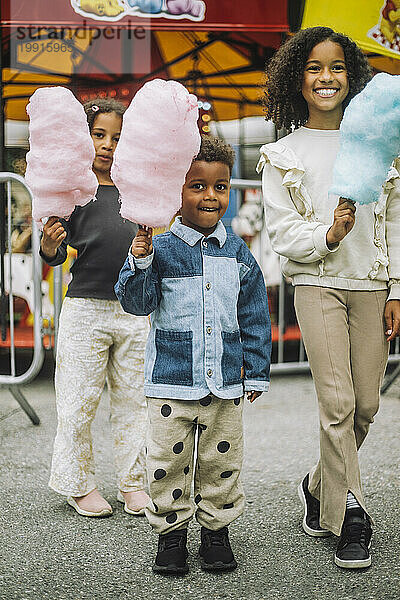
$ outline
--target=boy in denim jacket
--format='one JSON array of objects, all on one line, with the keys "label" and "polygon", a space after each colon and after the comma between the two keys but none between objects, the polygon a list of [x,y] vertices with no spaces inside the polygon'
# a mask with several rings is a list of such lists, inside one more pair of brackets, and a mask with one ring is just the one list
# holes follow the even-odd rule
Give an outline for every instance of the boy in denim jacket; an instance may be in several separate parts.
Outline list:
[{"label": "boy in denim jacket", "polygon": [[[243,450],[242,408],[244,391],[251,403],[269,387],[271,332],[266,291],[261,270],[244,242],[233,233],[227,233],[220,219],[228,208],[231,172],[234,160],[233,149],[217,138],[203,137],[200,152],[193,162],[183,186],[181,215],[177,217],[169,232],[156,236],[153,241],[150,230],[139,229],[115,287],[116,293],[125,311],[137,315],[151,315],[151,330],[146,348],[145,369],[145,392],[148,400],[149,422],[147,465],[152,504],[145,510],[150,523],[159,534],[158,550],[153,571],[166,574],[184,574],[188,572],[186,543],[188,523],[194,515],[201,526],[200,558],[202,569],[218,571],[234,569],[237,565],[229,543],[227,526],[243,512],[245,500],[240,479]],[[189,498],[194,471],[194,503]],[[194,465],[194,440],[197,439],[197,459]]]}]

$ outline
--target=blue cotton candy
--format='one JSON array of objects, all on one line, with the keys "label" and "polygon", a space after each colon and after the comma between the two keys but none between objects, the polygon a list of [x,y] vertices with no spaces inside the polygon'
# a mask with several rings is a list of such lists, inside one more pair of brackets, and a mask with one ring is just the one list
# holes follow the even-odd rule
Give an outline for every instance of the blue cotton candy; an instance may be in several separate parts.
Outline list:
[{"label": "blue cotton candy", "polygon": [[146,13],[157,13],[161,12],[162,8],[162,0],[128,0],[130,7],[134,7],[138,8],[141,12]]},{"label": "blue cotton candy", "polygon": [[334,165],[332,186],[330,192],[364,205],[378,200],[392,162],[400,153],[400,76],[394,76],[384,73],[380,73],[375,76],[360,93],[352,99],[345,111],[340,128],[340,148]]}]

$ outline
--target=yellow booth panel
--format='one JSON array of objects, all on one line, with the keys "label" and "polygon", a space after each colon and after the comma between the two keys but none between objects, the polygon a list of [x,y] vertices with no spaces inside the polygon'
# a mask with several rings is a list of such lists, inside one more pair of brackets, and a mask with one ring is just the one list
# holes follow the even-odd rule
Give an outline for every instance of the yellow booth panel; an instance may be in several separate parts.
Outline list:
[{"label": "yellow booth panel", "polygon": [[[302,28],[311,27],[321,25],[330,27],[349,36],[366,52],[380,54],[387,57],[400,58],[400,0],[341,0],[335,0],[335,2],[321,2],[321,0],[306,0],[303,17]],[[380,70],[390,70],[380,67],[376,67]],[[391,63],[386,63],[388,67],[392,67]]]}]

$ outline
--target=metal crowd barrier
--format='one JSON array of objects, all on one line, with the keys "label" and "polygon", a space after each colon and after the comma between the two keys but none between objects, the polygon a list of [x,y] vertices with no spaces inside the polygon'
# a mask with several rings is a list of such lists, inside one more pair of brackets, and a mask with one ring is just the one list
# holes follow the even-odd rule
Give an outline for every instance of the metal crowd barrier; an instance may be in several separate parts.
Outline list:
[{"label": "metal crowd barrier", "polygon": [[8,253],[4,256],[4,260],[8,261],[7,278],[5,282],[8,293],[9,319],[9,336],[10,346],[9,350],[10,366],[10,375],[0,375],[0,386],[7,388],[35,425],[40,423],[39,418],[22,393],[20,386],[31,382],[40,371],[44,360],[44,351],[42,339],[42,291],[41,287],[42,273],[42,266],[39,251],[40,235],[37,227],[33,223],[31,240],[32,252],[33,309],[34,322],[33,327],[34,348],[32,360],[30,365],[24,373],[16,375],[16,358],[14,312],[14,304],[11,239],[12,228],[11,217],[12,213],[11,190],[11,185],[13,181],[20,183],[27,191],[32,202],[32,195],[23,178],[15,173],[3,172],[0,176],[0,184],[5,184],[7,199],[7,229]]},{"label": "metal crowd barrier", "polygon": [[[283,276],[279,285],[278,306],[278,331],[277,354],[277,362],[271,364],[271,373],[286,375],[304,373],[310,370],[308,361],[305,360],[305,351],[301,336],[299,340],[297,352],[298,357],[298,361],[285,362],[284,358],[285,354],[285,342],[284,338],[285,326],[285,304],[287,301],[285,294],[285,282]],[[231,183],[231,187],[238,190],[255,189],[261,189],[261,181],[240,179],[232,179]],[[392,344],[392,351],[389,356],[389,364],[394,363],[400,363],[400,340],[397,338]],[[400,374],[400,364],[391,375],[386,376],[385,381],[382,387],[382,393],[386,391],[388,388]]]}]

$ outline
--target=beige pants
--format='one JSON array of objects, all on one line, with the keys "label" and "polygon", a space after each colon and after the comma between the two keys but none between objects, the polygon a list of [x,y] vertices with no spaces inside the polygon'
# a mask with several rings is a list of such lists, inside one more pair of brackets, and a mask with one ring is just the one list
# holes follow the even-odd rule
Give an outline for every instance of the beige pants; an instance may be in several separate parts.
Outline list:
[{"label": "beige pants", "polygon": [[[243,434],[242,417],[243,397],[234,400],[220,399],[211,395],[201,400],[190,401],[148,398],[148,408],[149,420],[147,466],[152,505],[146,509],[146,515],[151,525],[158,534],[165,534],[175,529],[186,527],[194,514],[201,525],[216,531],[229,524],[243,512],[245,499],[240,478],[243,454]],[[194,463],[195,439],[195,432],[198,431],[197,444],[197,459]],[[193,474],[194,472],[194,503],[190,499]]]},{"label": "beige pants", "polygon": [[135,317],[124,312],[118,301],[66,297],[61,310],[56,363],[55,385],[58,420],[49,485],[58,493],[76,496],[84,495],[96,487],[94,468],[91,427],[106,380],[110,399],[111,421],[118,486],[122,491],[139,490],[145,487],[145,441],[147,414],[145,397],[143,391],[143,370],[145,345],[148,332],[148,319],[144,317]]},{"label": "beige pants", "polygon": [[320,525],[339,536],[344,518],[347,493],[349,489],[365,509],[361,485],[357,451],[363,442],[379,408],[379,392],[387,361],[389,346],[385,339],[383,315],[388,291],[351,291],[311,286],[295,286],[295,307],[318,397],[320,421],[320,461],[310,472],[309,492],[321,501]]}]

